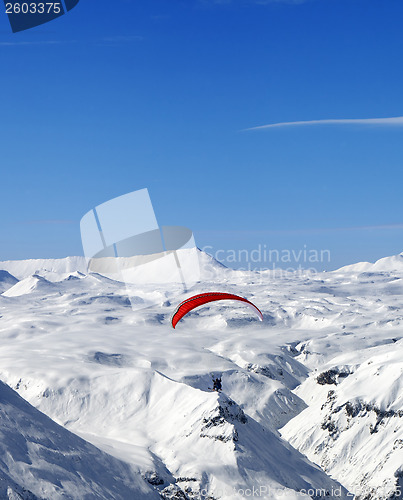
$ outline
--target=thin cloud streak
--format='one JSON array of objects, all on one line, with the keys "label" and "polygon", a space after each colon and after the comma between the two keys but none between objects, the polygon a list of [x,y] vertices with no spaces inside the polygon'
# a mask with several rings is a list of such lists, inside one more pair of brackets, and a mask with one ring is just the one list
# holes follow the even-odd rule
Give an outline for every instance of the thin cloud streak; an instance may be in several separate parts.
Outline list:
[{"label": "thin cloud streak", "polygon": [[320,125],[364,125],[387,126],[403,126],[403,115],[398,117],[380,118],[352,119],[327,119],[304,121],[281,122],[243,129],[243,131],[263,130],[264,129],[286,127]]},{"label": "thin cloud streak", "polygon": [[267,5],[277,3],[290,4],[295,5],[305,3],[311,0],[198,0],[202,3],[206,5],[232,5],[235,3],[242,4],[246,4]]},{"label": "thin cloud streak", "polygon": [[205,235],[217,234],[228,237],[230,236],[234,237],[239,236],[243,237],[281,235],[294,235],[319,234],[339,232],[346,232],[386,230],[403,230],[403,223],[401,224],[390,224],[367,226],[333,227],[335,228],[311,228],[288,230],[287,229],[281,230],[203,230],[195,231],[196,234]]},{"label": "thin cloud streak", "polygon": [[4,41],[0,41],[0,46],[4,47],[9,46],[16,46],[14,47],[21,46],[28,46],[51,45],[56,45],[67,44],[76,43],[76,40],[44,40],[42,41],[14,41],[8,42]]},{"label": "thin cloud streak", "polygon": [[136,41],[140,41],[144,40],[144,37],[140,35],[114,35],[116,36],[112,36],[106,37],[102,40],[106,42],[117,43],[123,43]]},{"label": "thin cloud streak", "polygon": [[20,224],[37,225],[50,225],[71,224],[78,224],[78,221],[66,219],[41,219],[37,220],[28,220],[19,222]]}]

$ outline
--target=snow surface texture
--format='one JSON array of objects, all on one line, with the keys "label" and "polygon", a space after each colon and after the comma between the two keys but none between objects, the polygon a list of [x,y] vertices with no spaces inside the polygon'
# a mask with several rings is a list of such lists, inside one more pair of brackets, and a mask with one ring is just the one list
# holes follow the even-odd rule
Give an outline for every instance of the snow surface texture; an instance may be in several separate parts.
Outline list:
[{"label": "snow surface texture", "polygon": [[[0,498],[140,499],[144,498],[234,500],[245,498],[319,498],[396,499],[403,480],[403,359],[403,319],[401,301],[403,289],[403,254],[371,264],[357,264],[332,273],[281,276],[228,270],[208,256],[200,252],[202,281],[187,294],[177,286],[175,298],[166,286],[138,286],[138,299],[154,301],[153,307],[133,312],[123,283],[97,274],[86,274],[85,259],[76,257],[58,260],[0,262],[0,332],[0,379],[8,385],[0,384]],[[193,294],[214,290],[239,294],[252,300],[265,314],[262,324],[248,307],[226,301],[209,304],[187,315],[173,331],[169,319],[178,303]],[[211,392],[212,377],[222,376],[223,392]]]},{"label": "snow surface texture", "polygon": [[144,499],[153,497],[153,492],[149,486],[130,465],[114,458],[65,429],[37,410],[4,383],[0,382],[0,413],[1,417],[0,432],[1,437],[0,442],[1,463],[0,470],[0,498],[46,499],[71,498],[113,498],[118,499],[135,498]]}]

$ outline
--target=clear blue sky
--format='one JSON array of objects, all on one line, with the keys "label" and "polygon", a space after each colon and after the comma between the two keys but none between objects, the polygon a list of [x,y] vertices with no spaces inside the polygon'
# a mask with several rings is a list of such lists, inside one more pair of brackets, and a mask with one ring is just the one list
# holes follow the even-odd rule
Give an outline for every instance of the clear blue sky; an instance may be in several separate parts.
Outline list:
[{"label": "clear blue sky", "polygon": [[328,119],[383,118],[403,116],[403,32],[403,2],[399,0],[332,0],[286,1],[220,0],[82,0],[70,13],[42,26],[13,35],[4,11],[0,16],[1,108],[1,180],[0,259],[55,257],[82,254],[78,220],[95,205],[130,191],[148,187],[160,224],[184,225],[193,229],[199,247],[210,245],[215,249],[253,249],[261,245],[280,250],[308,248],[331,250],[331,262],[323,266],[329,269],[360,260],[371,260],[402,251],[403,125],[329,124],[290,126],[248,131],[244,129],[272,123]]}]

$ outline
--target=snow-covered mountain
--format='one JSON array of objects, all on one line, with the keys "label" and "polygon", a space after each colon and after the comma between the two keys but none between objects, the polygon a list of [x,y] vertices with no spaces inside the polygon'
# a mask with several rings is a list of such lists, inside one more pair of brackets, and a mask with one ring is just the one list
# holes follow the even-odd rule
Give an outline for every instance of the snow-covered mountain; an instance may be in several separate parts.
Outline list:
[{"label": "snow-covered mountain", "polygon": [[50,279],[54,274],[56,279],[64,275],[67,275],[73,272],[77,272],[87,273],[87,263],[85,258],[79,256],[77,257],[70,257],[59,259],[34,259],[14,261],[0,261],[0,269],[7,271],[20,280],[36,274]]},{"label": "snow-covered mountain", "polygon": [[[94,273],[88,275],[84,258],[0,263],[0,268],[16,277],[7,282],[0,297],[0,379],[11,387],[2,386],[10,398],[18,398],[12,389],[27,401],[13,407],[13,419],[20,419],[14,436],[6,441],[8,462],[0,466],[13,495],[26,488],[33,498],[58,498],[54,492],[67,498],[143,498],[224,499],[229,500],[245,498],[249,491],[260,498],[346,498],[390,500],[397,497],[402,478],[403,438],[400,420],[403,415],[402,383],[403,317],[402,311],[403,271],[396,267],[367,271],[342,269],[332,273],[281,276],[228,270],[205,254],[199,253],[202,280],[190,292],[172,291],[168,285],[137,287],[139,301],[152,298],[153,306],[136,312],[131,308],[123,283]],[[232,292],[252,299],[265,315],[261,324],[248,308],[228,302],[214,303],[190,313],[173,331],[169,319],[177,304],[189,295],[211,290]],[[97,471],[71,466],[65,482],[60,481],[57,467],[66,443],[71,441],[82,463],[90,461]],[[38,426],[37,441],[43,446],[49,429],[62,437],[49,445],[45,460],[31,453],[31,443],[25,456],[11,450],[21,441],[29,442]],[[136,476],[128,481],[137,492],[128,494],[124,480],[111,497],[110,471],[115,471],[114,478]],[[222,377],[223,392],[212,392],[212,377]],[[399,256],[383,260],[399,262]],[[86,497],[87,485],[95,485]]]},{"label": "snow-covered mountain", "polygon": [[[40,275],[50,281],[59,281],[73,274],[77,276],[88,273],[88,263],[84,256],[77,256],[58,259],[32,259],[16,261],[0,261],[0,271],[7,272],[20,281],[33,275]],[[142,256],[127,258],[122,257],[118,258],[110,257],[102,259],[94,259],[90,261],[91,272],[100,274],[114,279],[117,274],[116,269],[139,268],[139,272],[134,277],[133,281],[143,284],[148,283],[156,283],[161,284],[161,268],[158,264],[164,254],[153,255],[153,261],[158,263],[153,266],[147,266],[147,256]],[[181,258],[181,263],[185,264],[191,255],[196,251],[200,265],[201,279],[213,279],[218,273],[221,277],[223,272],[231,272],[225,266],[208,254],[197,249],[192,248],[180,250],[176,252]],[[176,269],[177,265],[174,261],[171,266]],[[0,275],[0,284],[4,276]],[[119,276],[121,281],[124,276]]]},{"label": "snow-covered mountain", "polygon": [[44,295],[54,289],[54,285],[43,277],[35,274],[19,281],[5,291],[3,292],[3,296],[10,297],[14,297],[23,295],[37,291],[42,292]]},{"label": "snow-covered mountain", "polygon": [[32,500],[43,499],[80,498],[108,498],[120,499],[135,498],[140,500],[158,497],[146,480],[130,465],[109,455],[70,432],[30,405],[8,386],[0,381],[0,451],[1,455],[0,466],[0,498]]},{"label": "snow-covered mountain", "polygon": [[375,263],[363,262],[345,266],[339,269],[338,272],[356,273],[367,272],[395,272],[393,271],[402,272],[403,270],[403,252],[397,255],[383,258],[376,261]]},{"label": "snow-covered mountain", "polygon": [[4,292],[5,291],[9,288],[14,285],[18,282],[18,279],[16,278],[7,271],[5,270],[1,270],[0,268],[0,293]]}]

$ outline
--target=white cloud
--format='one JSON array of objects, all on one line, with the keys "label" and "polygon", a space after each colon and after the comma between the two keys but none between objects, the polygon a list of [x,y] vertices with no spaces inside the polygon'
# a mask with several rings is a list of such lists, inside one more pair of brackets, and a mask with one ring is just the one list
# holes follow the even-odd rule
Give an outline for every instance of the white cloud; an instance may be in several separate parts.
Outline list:
[{"label": "white cloud", "polygon": [[22,46],[43,45],[53,45],[65,43],[71,43],[71,41],[66,42],[62,41],[54,40],[50,40],[46,41],[0,41],[0,46]]},{"label": "white cloud", "polygon": [[403,116],[398,117],[378,118],[354,119],[327,119],[304,121],[281,122],[248,128],[243,130],[259,130],[271,128],[289,127],[298,126],[323,125],[364,125],[387,126],[403,126]]},{"label": "white cloud", "polygon": [[239,237],[243,238],[250,237],[261,237],[277,235],[296,235],[319,234],[326,233],[368,231],[387,230],[403,230],[403,223],[396,224],[389,224],[366,226],[327,227],[317,228],[312,228],[267,230],[225,230],[227,229],[197,231],[197,234],[205,236],[218,235],[229,237]]},{"label": "white cloud", "polygon": [[78,224],[78,221],[66,219],[39,219],[37,220],[28,220],[20,222],[20,223],[24,224],[35,225],[48,225],[73,224]]},{"label": "white cloud", "polygon": [[106,42],[119,43],[123,43],[137,41],[141,41],[145,38],[139,35],[114,35],[116,36],[112,36],[106,37],[102,40]]},{"label": "white cloud", "polygon": [[307,2],[311,0],[198,0],[206,5],[210,4],[223,5],[228,5],[236,3],[251,4],[262,5],[266,5],[275,3],[292,4],[301,4]]}]

